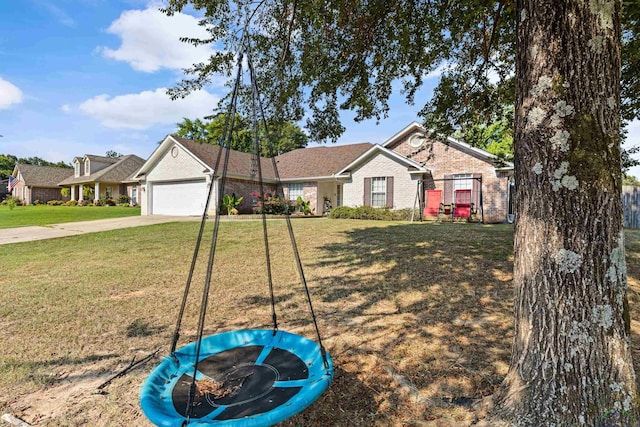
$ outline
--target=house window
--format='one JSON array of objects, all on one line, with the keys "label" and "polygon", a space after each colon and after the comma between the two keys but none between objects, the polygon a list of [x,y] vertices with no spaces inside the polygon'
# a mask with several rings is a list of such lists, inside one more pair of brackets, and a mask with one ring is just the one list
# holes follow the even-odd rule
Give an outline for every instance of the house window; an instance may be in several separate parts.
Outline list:
[{"label": "house window", "polygon": [[387,186],[385,177],[372,177],[371,180],[371,207],[386,207],[386,192]]},{"label": "house window", "polygon": [[[452,176],[454,177],[453,184],[453,195],[455,198],[455,192],[458,190],[472,190],[473,184],[473,174],[456,174]],[[456,200],[452,200],[453,203]]]},{"label": "house window", "polygon": [[111,186],[106,186],[105,189],[105,198],[111,198],[112,196],[112,190]]},{"label": "house window", "polygon": [[303,193],[304,187],[303,183],[293,183],[288,185],[288,196],[289,200],[295,200],[299,197],[303,198]]},{"label": "house window", "polygon": [[84,163],[84,174],[86,175],[90,175],[90,163],[89,159],[86,159]]},{"label": "house window", "polygon": [[74,167],[74,175],[75,177],[79,177],[80,175],[80,166],[79,162],[75,162]]},{"label": "house window", "polygon": [[137,205],[137,188],[133,187],[135,188],[132,188],[131,197],[131,203],[135,205]]}]

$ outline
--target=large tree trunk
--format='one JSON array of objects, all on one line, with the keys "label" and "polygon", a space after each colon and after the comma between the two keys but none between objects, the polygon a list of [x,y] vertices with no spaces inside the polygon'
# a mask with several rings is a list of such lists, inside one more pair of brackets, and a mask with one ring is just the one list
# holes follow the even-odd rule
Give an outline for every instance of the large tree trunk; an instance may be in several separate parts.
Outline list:
[{"label": "large tree trunk", "polygon": [[497,400],[494,422],[501,418],[507,425],[528,426],[635,426],[639,425],[638,397],[630,349],[630,323],[626,292],[627,285],[622,225],[619,120],[620,90],[620,0],[520,0],[518,4],[515,143],[516,172],[515,291],[515,332],[510,369]]}]

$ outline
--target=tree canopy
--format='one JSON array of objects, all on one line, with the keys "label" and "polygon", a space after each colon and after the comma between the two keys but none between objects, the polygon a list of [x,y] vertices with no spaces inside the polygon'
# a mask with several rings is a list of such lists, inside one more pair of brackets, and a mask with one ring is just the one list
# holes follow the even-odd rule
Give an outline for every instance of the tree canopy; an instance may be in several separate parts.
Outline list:
[{"label": "tree canopy", "polygon": [[[354,110],[357,120],[385,117],[389,109],[388,101],[392,93],[402,91],[410,103],[421,102],[424,106],[420,113],[427,127],[444,136],[475,126],[489,126],[504,119],[505,106],[514,106],[514,71],[516,44],[516,0],[455,1],[433,0],[427,3],[411,1],[343,1],[337,0],[301,2],[202,0],[198,1],[170,0],[164,12],[170,14],[180,11],[188,4],[205,13],[200,22],[209,29],[210,39],[183,39],[191,44],[212,43],[219,49],[207,62],[196,64],[185,72],[190,76],[168,91],[172,97],[181,97],[204,86],[222,72],[230,75],[245,25],[247,25],[254,59],[270,114],[296,123],[306,117],[310,137],[316,140],[337,140],[344,130],[339,115],[340,110]],[[627,121],[639,117],[640,107],[640,19],[640,3],[629,0],[623,6],[622,73],[622,117]],[[441,72],[441,77],[431,100],[416,100],[415,96],[429,72]]]},{"label": "tree canopy", "polygon": [[[282,122],[278,123],[273,120],[267,122],[269,137],[273,140],[268,144],[263,144],[261,155],[267,157],[284,153],[296,149],[305,147],[308,142],[308,137],[298,126],[290,122]],[[208,120],[203,121],[199,119],[192,120],[185,117],[178,125],[177,135],[196,141],[216,145],[220,145],[224,135],[224,130],[227,113],[221,113]],[[240,151],[249,153],[253,152],[253,133],[251,121],[239,114],[236,115],[229,143],[229,148]],[[259,132],[264,136],[265,131],[260,127]]]}]

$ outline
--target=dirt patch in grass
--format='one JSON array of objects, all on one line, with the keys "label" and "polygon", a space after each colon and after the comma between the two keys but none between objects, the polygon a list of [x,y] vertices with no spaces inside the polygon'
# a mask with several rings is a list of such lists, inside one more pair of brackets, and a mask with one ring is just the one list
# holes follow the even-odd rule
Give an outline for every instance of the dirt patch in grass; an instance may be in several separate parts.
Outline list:
[{"label": "dirt patch in grass", "polygon": [[[469,425],[475,415],[471,403],[493,393],[507,371],[512,333],[512,227],[456,224],[397,224],[377,222],[317,219],[293,222],[323,338],[336,367],[334,382],[318,401],[302,413],[280,424],[284,426],[425,426]],[[155,362],[114,380],[101,395],[91,393],[99,383],[128,365],[134,355],[139,358],[159,348],[167,354],[197,232],[197,223],[179,223],[101,233],[51,241],[11,245],[11,264],[8,255],[0,254],[0,264],[11,266],[0,280],[0,298],[16,302],[0,308],[0,338],[5,344],[0,350],[0,409],[39,425],[150,426],[138,405],[139,389]],[[269,328],[271,320],[259,222],[233,222],[222,224],[205,334],[243,328]],[[270,222],[279,327],[311,337],[315,336],[292,258],[283,222]],[[627,232],[632,317],[636,320],[640,272],[640,232]],[[194,339],[205,268],[196,269],[193,291],[187,305],[180,346]],[[640,325],[634,320],[634,357],[639,360],[638,336]]]}]

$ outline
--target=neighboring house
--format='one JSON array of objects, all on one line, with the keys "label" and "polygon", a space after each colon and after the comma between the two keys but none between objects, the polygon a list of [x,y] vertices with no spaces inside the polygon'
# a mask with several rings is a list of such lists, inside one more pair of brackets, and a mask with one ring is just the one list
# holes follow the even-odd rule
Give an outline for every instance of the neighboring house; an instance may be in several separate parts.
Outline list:
[{"label": "neighboring house", "polygon": [[[450,203],[458,190],[467,190],[475,204],[484,208],[485,222],[502,222],[507,220],[509,184],[514,166],[509,164],[501,166],[495,156],[449,137],[446,144],[430,138],[422,126],[414,122],[381,145],[366,143],[336,146],[324,146],[299,149],[277,156],[275,161],[285,197],[293,201],[299,196],[310,202],[311,210],[318,215],[323,213],[325,206],[362,206],[387,207],[392,209],[415,208],[424,203],[425,190],[441,188],[444,194],[442,202]],[[225,160],[220,147],[168,135],[132,178],[141,183],[140,200],[143,215],[202,215],[211,184],[216,195],[220,184],[220,176]],[[234,192],[244,198],[239,212],[250,212],[256,201],[252,194],[260,194],[254,182],[258,167],[251,155],[231,150],[227,170],[227,179],[224,192],[228,194]],[[276,181],[271,159],[262,158],[260,163],[264,182],[264,192],[274,192]],[[211,213],[217,211],[214,196],[206,210]]]},{"label": "neighboring house", "polygon": [[13,177],[18,180],[17,184],[12,188],[11,195],[25,204],[32,204],[38,201],[45,203],[51,200],[70,200],[61,195],[61,189],[58,185],[59,182],[73,175],[73,169],[67,168],[26,164],[16,164],[12,173]]},{"label": "neighboring house", "polygon": [[74,167],[69,176],[57,183],[61,187],[70,187],[71,200],[81,201],[86,199],[83,191],[85,187],[91,188],[93,193],[89,201],[111,198],[117,200],[120,195],[130,195],[137,189],[139,184],[131,178],[145,161],[136,155],[126,155],[116,158],[91,155],[86,154],[82,157],[75,157],[72,163]]}]

